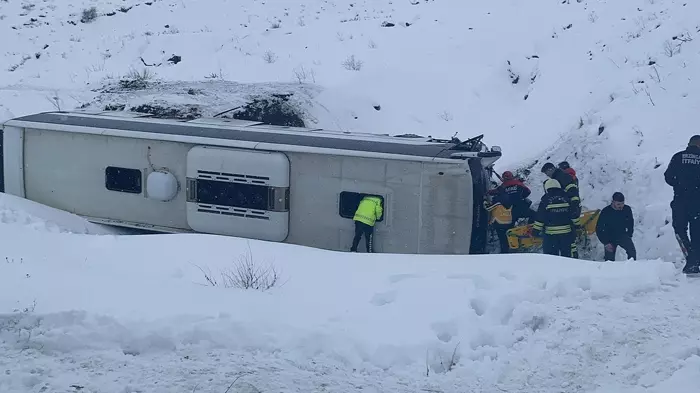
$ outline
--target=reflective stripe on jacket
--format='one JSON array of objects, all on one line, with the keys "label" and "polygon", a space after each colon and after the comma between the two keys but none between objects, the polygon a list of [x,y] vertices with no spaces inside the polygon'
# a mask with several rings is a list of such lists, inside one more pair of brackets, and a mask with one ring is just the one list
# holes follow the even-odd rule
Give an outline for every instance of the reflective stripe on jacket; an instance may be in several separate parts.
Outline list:
[{"label": "reflective stripe on jacket", "polygon": [[531,229],[537,234],[543,232],[547,235],[560,235],[572,233],[575,216],[572,205],[567,201],[567,197],[561,189],[550,190],[550,191],[542,197],[537,214],[537,218]]},{"label": "reflective stripe on jacket", "polygon": [[490,214],[489,224],[493,224],[495,222],[502,225],[507,225],[512,224],[513,220],[512,215],[512,208],[510,209],[505,208],[501,203],[490,203],[485,200],[484,205],[485,208]]},{"label": "reflective stripe on jacket", "polygon": [[579,215],[580,213],[581,203],[578,186],[578,180],[568,173],[557,168],[552,176],[555,179],[560,183],[562,189],[565,193],[574,212],[576,212],[574,219],[575,225],[580,225],[580,219]]},{"label": "reflective stripe on jacket", "polygon": [[370,226],[375,226],[376,220],[381,217],[383,213],[383,209],[381,205],[381,200],[379,197],[371,196],[367,196],[363,198],[358,207],[353,218],[354,221],[358,221]]}]

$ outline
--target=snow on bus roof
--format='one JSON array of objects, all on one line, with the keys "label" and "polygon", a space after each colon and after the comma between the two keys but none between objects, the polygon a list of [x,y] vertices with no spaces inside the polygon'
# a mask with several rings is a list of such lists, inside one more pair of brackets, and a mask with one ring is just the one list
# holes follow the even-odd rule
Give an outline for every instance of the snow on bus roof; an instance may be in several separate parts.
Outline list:
[{"label": "snow on bus roof", "polygon": [[26,127],[31,123],[67,127],[76,127],[75,132],[80,132],[80,127],[117,130],[127,136],[131,133],[139,133],[154,134],[154,138],[158,139],[157,135],[175,135],[185,137],[241,141],[331,149],[402,155],[407,156],[438,158],[449,158],[455,151],[455,143],[444,141],[438,141],[422,137],[407,137],[355,132],[335,131],[319,129],[277,126],[246,120],[215,118],[201,118],[190,120],[155,118],[148,114],[133,112],[99,111],[76,111],[72,112],[47,112],[24,116],[10,120],[4,125]]}]

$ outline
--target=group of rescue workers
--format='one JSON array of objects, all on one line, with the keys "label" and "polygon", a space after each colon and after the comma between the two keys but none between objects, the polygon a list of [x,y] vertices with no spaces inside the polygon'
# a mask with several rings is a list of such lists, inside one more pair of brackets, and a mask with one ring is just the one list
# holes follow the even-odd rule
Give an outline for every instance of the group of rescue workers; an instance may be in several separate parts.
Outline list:
[{"label": "group of rescue workers", "polygon": [[[543,184],[545,192],[541,199],[537,212],[531,209],[532,202],[527,198],[531,193],[529,188],[509,171],[504,172],[502,176],[503,183],[489,192],[483,205],[490,214],[490,223],[498,236],[501,253],[510,252],[507,233],[520,219],[524,219],[523,224],[532,224],[530,235],[543,238],[542,246],[543,252],[547,254],[578,258],[577,239],[578,233],[585,231],[581,226],[581,209],[578,178],[575,171],[567,161],[561,161],[556,168],[552,163],[545,163],[541,170],[548,178]],[[601,211],[596,227],[596,232],[600,241],[605,245],[605,260],[614,261],[617,247],[621,247],[626,251],[629,258],[636,259],[636,250],[632,241],[634,219],[631,208],[625,204],[624,194],[615,191],[612,198],[612,203]]]},{"label": "group of rescue workers", "polygon": [[[543,184],[545,192],[536,211],[531,208],[532,202],[529,198],[531,190],[508,170],[501,175],[502,184],[487,192],[483,206],[490,214],[489,223],[495,231],[499,240],[501,253],[508,253],[510,249],[507,233],[522,218],[525,224],[531,223],[531,236],[542,237],[543,253],[578,259],[577,236],[586,230],[581,227],[581,198],[579,192],[579,181],[575,171],[566,160],[556,166],[548,161],[540,170],[549,178]],[[700,191],[700,135],[695,135],[690,140],[687,148],[674,154],[664,174],[666,183],[673,188],[674,196],[672,203],[672,224],[678,240],[686,255],[685,273],[700,273]],[[629,258],[636,260],[636,250],[632,238],[634,231],[634,221],[632,209],[626,204],[624,195],[620,192],[614,192],[611,203],[600,211],[595,229],[596,235],[605,248],[605,261],[613,261],[618,247],[624,248]],[[365,235],[367,252],[373,252],[373,235],[375,223],[383,214],[382,200],[375,196],[366,196],[361,200],[354,216],[355,230],[351,251],[356,252],[362,236]],[[690,238],[687,234],[690,225]]]},{"label": "group of rescue workers", "polygon": [[[502,184],[489,191],[483,206],[491,213],[490,222],[498,237],[502,254],[510,251],[507,233],[521,218],[532,225],[531,235],[542,238],[543,253],[578,258],[577,241],[578,233],[585,231],[581,226],[581,200],[576,172],[565,160],[557,167],[548,162],[540,169],[548,178],[543,184],[545,192],[536,211],[531,209],[532,202],[527,198],[531,193],[529,188],[509,171],[502,173]],[[673,229],[686,255],[685,273],[700,273],[700,195],[700,134],[690,138],[687,148],[674,154],[664,174],[666,183],[673,188],[674,197],[671,203]],[[632,210],[625,202],[625,196],[620,192],[614,192],[611,203],[601,210],[595,229],[596,235],[605,248],[605,261],[614,261],[617,248],[622,247],[630,258],[636,260],[636,250],[632,238],[634,231],[634,220]],[[690,225],[690,238],[687,232]]]}]

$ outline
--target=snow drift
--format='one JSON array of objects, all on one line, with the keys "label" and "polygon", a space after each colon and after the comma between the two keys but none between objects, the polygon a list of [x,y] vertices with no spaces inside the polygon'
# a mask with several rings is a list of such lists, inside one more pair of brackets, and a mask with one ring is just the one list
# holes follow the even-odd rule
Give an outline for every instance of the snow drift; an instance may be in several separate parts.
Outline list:
[{"label": "snow drift", "polygon": [[[641,384],[653,386],[675,374],[692,372],[695,353],[680,336],[698,325],[686,316],[693,310],[697,283],[686,282],[670,264],[658,261],[601,265],[541,256],[424,257],[338,253],[291,246],[204,235],[160,235],[116,238],[46,233],[0,227],[2,237],[17,236],[43,246],[31,248],[19,240],[4,248],[9,261],[0,265],[1,309],[17,311],[2,316],[2,351],[11,355],[0,360],[6,373],[0,380],[2,391],[18,392],[42,388],[59,390],[75,384],[91,392],[153,391],[222,391],[238,376],[262,391],[316,390],[327,384],[345,390],[362,386],[371,391],[405,392],[426,389],[454,392],[470,389],[521,391],[529,384],[541,391],[592,391],[597,387],[619,390]],[[215,276],[233,266],[249,247],[248,258],[259,266],[274,265],[281,284],[263,292],[208,285],[203,271]],[[612,365],[617,369],[614,378],[606,368]]]}]

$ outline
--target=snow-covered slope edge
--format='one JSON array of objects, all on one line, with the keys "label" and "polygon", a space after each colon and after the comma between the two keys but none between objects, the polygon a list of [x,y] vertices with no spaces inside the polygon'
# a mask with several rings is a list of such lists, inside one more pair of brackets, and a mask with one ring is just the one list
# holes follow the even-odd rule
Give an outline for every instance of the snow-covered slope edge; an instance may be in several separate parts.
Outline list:
[{"label": "snow-covered slope edge", "polygon": [[[694,38],[700,35],[700,4],[688,2],[656,1],[645,4],[634,19],[637,29],[619,37],[609,37],[604,41],[606,46],[605,61],[609,62],[611,71],[619,75],[618,85],[611,89],[607,101],[582,111],[580,119],[563,133],[558,141],[543,154],[542,158],[531,164],[531,180],[537,195],[542,195],[541,185],[544,178],[539,171],[545,161],[556,163],[566,159],[577,171],[584,207],[601,208],[610,203],[613,192],[622,191],[636,216],[636,232],[634,239],[640,256],[644,258],[658,258],[678,262],[682,257],[671,226],[671,209],[672,189],[665,184],[663,174],[673,153],[685,148],[691,136],[700,132],[700,41]],[[601,247],[596,257],[603,258]]]},{"label": "snow-covered slope edge", "polygon": [[0,193],[0,225],[5,226],[25,228],[32,228],[39,231],[81,234],[110,235],[114,235],[128,232],[125,230],[91,223],[79,216],[25,199],[3,193]]}]

